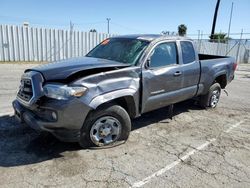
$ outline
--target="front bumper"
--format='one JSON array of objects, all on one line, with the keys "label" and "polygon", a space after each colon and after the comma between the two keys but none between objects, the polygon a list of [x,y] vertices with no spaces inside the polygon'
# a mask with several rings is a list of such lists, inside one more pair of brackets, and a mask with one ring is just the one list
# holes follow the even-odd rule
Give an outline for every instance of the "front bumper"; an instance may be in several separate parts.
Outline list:
[{"label": "front bumper", "polygon": [[[39,131],[45,131],[50,132],[56,136],[59,140],[70,142],[78,141],[80,134],[80,130],[84,122],[87,115],[91,109],[91,108],[86,105],[77,99],[67,100],[69,101],[47,99],[39,106],[30,108],[22,105],[18,100],[14,100],[12,104],[15,112],[15,116],[18,121],[24,123],[28,125],[32,128]],[[53,111],[57,115],[56,119],[51,118],[50,115]]]}]

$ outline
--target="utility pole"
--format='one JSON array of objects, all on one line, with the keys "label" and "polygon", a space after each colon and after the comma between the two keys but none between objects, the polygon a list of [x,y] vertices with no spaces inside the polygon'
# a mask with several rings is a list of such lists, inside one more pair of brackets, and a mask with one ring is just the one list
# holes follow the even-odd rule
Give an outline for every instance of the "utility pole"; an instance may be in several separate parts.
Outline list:
[{"label": "utility pole", "polygon": [[73,30],[74,25],[70,20],[70,40],[69,38],[70,44],[70,53],[67,58],[72,57],[73,57],[73,44],[72,40]]},{"label": "utility pole", "polygon": [[72,22],[72,21],[70,21],[70,30],[72,33],[74,25]]},{"label": "utility pole", "polygon": [[230,16],[229,24],[227,37],[228,37],[227,43],[226,54],[228,53],[229,43],[230,32],[231,24],[233,9],[234,3],[232,2]]},{"label": "utility pole", "polygon": [[232,2],[230,16],[229,24],[228,31],[228,39],[230,35],[230,33],[231,23],[233,10],[234,3]]},{"label": "utility pole", "polygon": [[211,39],[214,39],[215,28],[216,24],[217,16],[220,3],[220,0],[217,0],[216,6],[215,9],[213,21],[211,33]]},{"label": "utility pole", "polygon": [[109,35],[109,25],[111,18],[106,18],[107,20],[107,31]]}]

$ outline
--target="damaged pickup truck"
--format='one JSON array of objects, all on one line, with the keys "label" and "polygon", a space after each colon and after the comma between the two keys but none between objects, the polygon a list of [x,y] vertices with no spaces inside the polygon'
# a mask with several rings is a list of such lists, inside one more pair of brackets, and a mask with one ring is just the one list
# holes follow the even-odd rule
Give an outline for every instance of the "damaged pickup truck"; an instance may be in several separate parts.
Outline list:
[{"label": "damaged pickup truck", "polygon": [[50,132],[62,141],[79,142],[82,147],[103,147],[116,145],[128,139],[131,128],[131,119],[150,111],[195,97],[199,99],[201,106],[215,108],[220,98],[221,88],[225,88],[228,83],[233,80],[235,70],[237,65],[234,58],[229,57],[198,54],[192,40],[186,38],[157,35],[127,35],[106,39],[89,52],[86,57],[70,59],[48,64],[25,70],[21,80],[21,84],[16,98],[13,102],[16,117],[34,129]]}]

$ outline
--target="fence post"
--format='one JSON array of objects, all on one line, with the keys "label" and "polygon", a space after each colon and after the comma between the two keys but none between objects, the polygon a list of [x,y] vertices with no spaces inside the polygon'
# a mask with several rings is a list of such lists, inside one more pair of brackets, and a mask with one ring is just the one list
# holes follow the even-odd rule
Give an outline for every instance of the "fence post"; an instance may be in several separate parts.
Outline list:
[{"label": "fence post", "polygon": [[243,28],[241,31],[240,39],[238,45],[238,47],[236,55],[236,63],[238,63],[239,55],[240,47],[243,33]]},{"label": "fence post", "polygon": [[[218,35],[218,38],[216,44],[217,42],[217,46],[216,55],[220,54],[219,53],[219,49],[220,39],[220,35]],[[215,40],[216,40],[216,39],[215,38]]]},{"label": "fence post", "polygon": [[199,46],[199,54],[201,50],[201,46],[203,35],[203,31],[201,31],[200,39]]}]

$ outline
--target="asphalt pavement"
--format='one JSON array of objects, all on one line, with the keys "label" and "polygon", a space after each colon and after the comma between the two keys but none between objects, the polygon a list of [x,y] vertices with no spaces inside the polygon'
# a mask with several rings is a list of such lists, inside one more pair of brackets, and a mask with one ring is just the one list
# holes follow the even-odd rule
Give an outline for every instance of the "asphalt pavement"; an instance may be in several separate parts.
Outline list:
[{"label": "asphalt pavement", "polygon": [[205,110],[194,104],[191,100],[174,105],[174,115],[171,120],[165,108],[148,113],[137,119],[133,120],[133,129],[128,141],[124,144],[114,148],[93,150],[83,149],[76,143],[62,143],[49,134],[36,132],[28,127],[22,126],[15,121],[11,104],[15,97],[18,88],[21,75],[24,70],[36,65],[0,64],[0,183],[0,187],[104,187],[233,187],[250,187],[250,65],[239,65],[235,79],[226,89],[227,93],[223,91],[218,108]]}]

